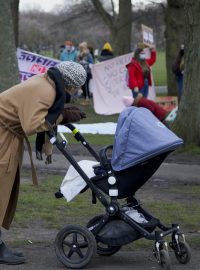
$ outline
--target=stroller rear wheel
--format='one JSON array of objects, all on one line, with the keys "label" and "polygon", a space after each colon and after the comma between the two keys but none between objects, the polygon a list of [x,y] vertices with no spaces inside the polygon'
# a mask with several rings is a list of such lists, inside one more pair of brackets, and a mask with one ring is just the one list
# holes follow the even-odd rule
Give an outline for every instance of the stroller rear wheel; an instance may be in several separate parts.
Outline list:
[{"label": "stroller rear wheel", "polygon": [[96,252],[96,241],[93,235],[88,229],[78,225],[70,225],[65,227],[60,231],[58,233],[55,240],[55,250],[58,260],[66,266],[66,267],[76,269],[82,268],[86,266],[92,259]]},{"label": "stroller rear wheel", "polygon": [[[103,256],[110,256],[116,253],[120,250],[121,246],[110,246],[99,241],[97,241],[97,254]],[[97,216],[96,216],[89,221],[87,225],[87,228],[94,227],[95,227],[103,216],[104,215],[99,215]]]}]

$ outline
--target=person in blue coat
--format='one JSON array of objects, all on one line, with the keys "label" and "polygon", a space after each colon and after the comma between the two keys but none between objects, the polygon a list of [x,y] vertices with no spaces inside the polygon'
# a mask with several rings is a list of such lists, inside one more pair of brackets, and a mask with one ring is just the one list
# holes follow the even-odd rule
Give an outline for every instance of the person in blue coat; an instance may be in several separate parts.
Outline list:
[{"label": "person in blue coat", "polygon": [[63,61],[71,61],[76,62],[77,60],[77,51],[73,45],[72,41],[66,41],[65,44],[65,48],[61,54],[60,56],[60,60]]},{"label": "person in blue coat", "polygon": [[77,62],[83,66],[87,73],[87,78],[85,83],[82,87],[84,99],[84,101],[79,104],[83,105],[88,105],[89,97],[90,97],[89,82],[91,78],[92,80],[91,65],[94,64],[94,60],[88,48],[87,42],[83,42],[79,44],[79,50],[77,58]]}]

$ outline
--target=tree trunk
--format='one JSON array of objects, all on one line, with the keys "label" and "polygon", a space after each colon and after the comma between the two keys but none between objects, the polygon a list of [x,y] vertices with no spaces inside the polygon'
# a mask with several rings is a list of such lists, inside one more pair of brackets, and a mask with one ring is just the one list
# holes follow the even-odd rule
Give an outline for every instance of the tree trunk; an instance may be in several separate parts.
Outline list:
[{"label": "tree trunk", "polygon": [[111,45],[112,45],[115,56],[125,54],[130,52],[131,42],[132,17],[132,9],[131,0],[119,0],[119,14],[117,15],[115,14],[112,16],[103,8],[102,3],[98,0],[91,0],[98,13],[99,13],[102,18],[107,26],[109,27],[111,38]]},{"label": "tree trunk", "polygon": [[131,47],[131,40],[132,20],[131,16],[132,12],[132,8],[131,1],[125,0],[119,0],[119,13],[116,24],[114,28],[115,29],[110,29],[111,31],[111,40],[115,54],[116,55],[120,55],[125,54],[130,52]]},{"label": "tree trunk", "polygon": [[166,40],[166,60],[167,74],[167,78],[168,94],[177,96],[178,92],[177,84],[176,83],[175,76],[172,71],[172,66],[175,60],[179,50],[182,43],[184,43],[185,34],[184,21],[184,0],[168,0],[167,2],[166,17],[165,15],[166,30],[165,34]]},{"label": "tree trunk", "polygon": [[200,0],[186,0],[184,9],[185,11],[186,23],[185,30],[186,28],[185,47],[185,57],[184,80],[184,88],[183,95],[181,99],[180,106],[176,120],[174,124],[173,128],[179,136],[183,138],[186,144],[192,144],[200,146],[200,85],[198,82],[200,71],[200,22],[199,18],[200,10]]},{"label": "tree trunk", "polygon": [[0,65],[0,92],[6,89],[19,82],[19,74],[17,61],[16,56],[16,51],[14,33],[12,19],[10,1],[0,0],[0,35],[1,39],[0,46],[0,60],[1,58]]},{"label": "tree trunk", "polygon": [[18,46],[18,42],[19,26],[19,0],[10,0],[11,4],[11,11],[13,22],[14,31],[15,39],[15,43],[16,47]]}]

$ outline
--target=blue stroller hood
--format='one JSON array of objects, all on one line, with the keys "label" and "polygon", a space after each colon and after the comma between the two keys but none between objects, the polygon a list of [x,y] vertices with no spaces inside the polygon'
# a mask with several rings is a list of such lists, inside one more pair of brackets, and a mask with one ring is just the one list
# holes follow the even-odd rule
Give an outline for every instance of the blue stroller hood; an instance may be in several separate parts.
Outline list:
[{"label": "blue stroller hood", "polygon": [[120,171],[130,167],[162,153],[174,150],[180,145],[183,144],[183,140],[178,137],[164,125],[148,110],[144,108],[139,108],[131,106],[122,111],[119,117],[116,131],[115,136],[115,140],[113,148],[111,164],[113,169],[116,171]]}]

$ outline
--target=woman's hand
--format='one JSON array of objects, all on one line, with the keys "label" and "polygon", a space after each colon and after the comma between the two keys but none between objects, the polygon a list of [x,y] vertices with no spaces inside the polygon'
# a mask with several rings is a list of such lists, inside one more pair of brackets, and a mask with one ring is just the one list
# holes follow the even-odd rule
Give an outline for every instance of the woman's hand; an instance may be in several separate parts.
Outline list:
[{"label": "woman's hand", "polygon": [[66,125],[65,124],[76,122],[79,121],[84,118],[86,118],[86,116],[85,112],[84,112],[78,108],[74,106],[69,107],[65,108],[64,109],[62,113],[63,119],[60,124]]}]

